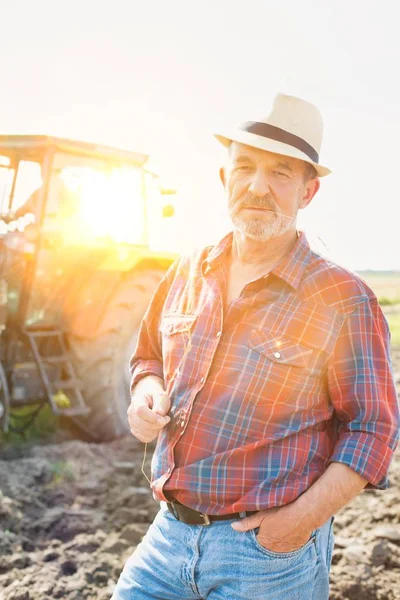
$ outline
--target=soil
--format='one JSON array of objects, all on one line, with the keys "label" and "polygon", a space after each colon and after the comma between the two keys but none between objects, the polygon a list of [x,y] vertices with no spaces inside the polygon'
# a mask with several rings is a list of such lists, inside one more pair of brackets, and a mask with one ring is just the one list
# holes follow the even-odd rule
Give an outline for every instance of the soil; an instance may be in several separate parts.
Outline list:
[{"label": "soil", "polygon": [[[160,507],[152,497],[147,480],[142,473],[143,445],[130,435],[105,445],[65,439],[61,439],[56,443],[2,449],[0,465],[0,600],[48,600],[60,598],[72,600],[109,600],[124,563],[142,538]],[[400,600],[400,449],[391,466],[390,478],[391,487],[384,491],[364,491],[336,515],[334,526],[336,540],[331,569],[331,600]],[[397,382],[400,393],[400,348],[392,351]],[[149,475],[153,443],[148,448],[145,470]]]}]

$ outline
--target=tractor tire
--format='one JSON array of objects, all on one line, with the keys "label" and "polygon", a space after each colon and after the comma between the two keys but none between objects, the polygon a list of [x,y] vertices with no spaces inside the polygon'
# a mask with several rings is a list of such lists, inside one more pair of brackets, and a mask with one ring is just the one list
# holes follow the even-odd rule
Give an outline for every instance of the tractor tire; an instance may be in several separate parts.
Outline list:
[{"label": "tractor tire", "polygon": [[85,439],[96,441],[108,441],[119,437],[130,432],[126,413],[130,402],[130,384],[129,361],[136,345],[140,323],[158,284],[166,272],[154,269],[145,271],[133,272],[122,278],[115,292],[107,305],[95,334],[89,337],[81,337],[75,333],[68,336],[69,350],[76,373],[82,384],[82,391],[85,402],[90,407],[90,413],[85,416],[72,417],[73,421],[83,434]]}]

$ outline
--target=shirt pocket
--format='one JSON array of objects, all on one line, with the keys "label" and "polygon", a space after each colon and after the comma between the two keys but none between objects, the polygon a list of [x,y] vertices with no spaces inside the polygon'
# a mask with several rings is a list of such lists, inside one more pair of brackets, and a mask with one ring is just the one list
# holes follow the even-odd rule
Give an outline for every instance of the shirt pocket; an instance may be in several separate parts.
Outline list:
[{"label": "shirt pocket", "polygon": [[164,377],[165,383],[168,384],[173,376],[178,374],[182,369],[185,358],[189,353],[192,346],[194,327],[198,315],[165,314],[162,318],[159,329],[160,329],[162,348]]},{"label": "shirt pocket", "polygon": [[248,344],[252,349],[261,354],[274,363],[292,366],[307,369],[310,365],[310,359],[313,353],[312,349],[305,346],[292,340],[271,332],[269,337],[261,330],[254,329],[251,333]]},{"label": "shirt pocket", "polygon": [[251,362],[253,377],[249,378],[249,384],[246,388],[245,393],[246,398],[258,406],[277,404],[286,404],[288,408],[299,403],[299,398],[311,398],[312,391],[319,387],[318,382],[321,372],[319,356],[317,351],[301,343],[272,331],[267,331],[259,329],[253,329],[249,337],[248,345],[251,356]]}]

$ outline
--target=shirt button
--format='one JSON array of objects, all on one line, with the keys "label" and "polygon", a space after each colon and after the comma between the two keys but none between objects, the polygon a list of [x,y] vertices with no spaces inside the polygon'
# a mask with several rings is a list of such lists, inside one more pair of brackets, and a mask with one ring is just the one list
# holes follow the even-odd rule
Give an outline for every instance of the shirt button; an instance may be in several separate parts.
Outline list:
[{"label": "shirt button", "polygon": [[170,474],[172,472],[172,468],[170,466],[167,471],[167,474]]},{"label": "shirt button", "polygon": [[216,335],[218,336],[216,337],[221,337],[222,333],[222,331],[218,331]]},{"label": "shirt button", "polygon": [[281,358],[281,353],[279,352],[275,352],[274,355],[275,358],[277,359]]},{"label": "shirt button", "polygon": [[200,384],[201,382],[203,384],[205,380],[205,379],[203,376],[200,380]]}]

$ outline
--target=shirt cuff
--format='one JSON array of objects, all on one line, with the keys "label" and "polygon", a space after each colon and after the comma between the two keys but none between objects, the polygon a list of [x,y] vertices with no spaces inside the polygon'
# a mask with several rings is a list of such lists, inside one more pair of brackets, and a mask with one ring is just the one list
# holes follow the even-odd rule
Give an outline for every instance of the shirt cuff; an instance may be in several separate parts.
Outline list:
[{"label": "shirt cuff", "polygon": [[393,450],[387,444],[376,438],[373,434],[355,431],[342,434],[337,443],[333,453],[328,462],[339,462],[345,464],[367,480],[368,482],[365,489],[387,489],[389,486],[388,473],[390,464],[393,457]]},{"label": "shirt cuff", "polygon": [[164,377],[162,364],[159,361],[151,359],[153,360],[142,360],[137,363],[132,372],[132,377],[130,387],[131,392],[135,385],[142,379],[147,376],[152,375],[157,376],[163,379]]}]

